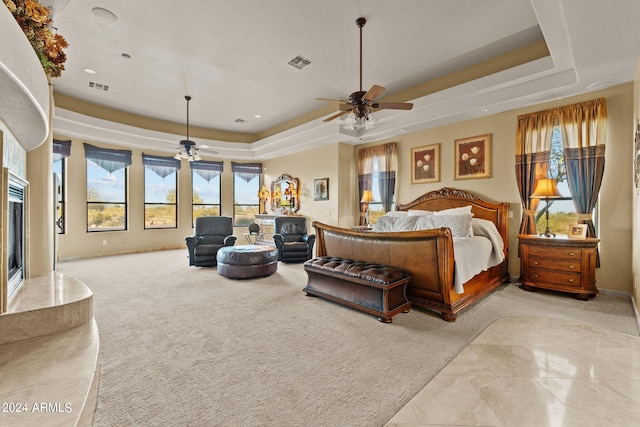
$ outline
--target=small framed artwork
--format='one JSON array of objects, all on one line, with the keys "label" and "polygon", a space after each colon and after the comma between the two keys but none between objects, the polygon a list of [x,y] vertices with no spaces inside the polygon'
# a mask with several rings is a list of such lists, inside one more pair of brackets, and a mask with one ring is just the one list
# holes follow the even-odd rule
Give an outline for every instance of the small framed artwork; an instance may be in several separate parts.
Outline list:
[{"label": "small framed artwork", "polygon": [[461,139],[455,140],[455,152],[454,179],[458,180],[463,179],[490,178],[492,175],[491,154],[491,135],[487,134]]},{"label": "small framed artwork", "polygon": [[587,225],[585,224],[570,224],[568,237],[571,238],[578,239],[582,239],[586,238],[587,230]]},{"label": "small framed artwork", "polygon": [[411,150],[411,184],[424,183],[431,183],[440,182],[440,144],[433,144],[425,146],[413,148]]},{"label": "small framed artwork", "polygon": [[323,178],[319,179],[314,179],[314,201],[320,201],[329,200],[329,178]]}]

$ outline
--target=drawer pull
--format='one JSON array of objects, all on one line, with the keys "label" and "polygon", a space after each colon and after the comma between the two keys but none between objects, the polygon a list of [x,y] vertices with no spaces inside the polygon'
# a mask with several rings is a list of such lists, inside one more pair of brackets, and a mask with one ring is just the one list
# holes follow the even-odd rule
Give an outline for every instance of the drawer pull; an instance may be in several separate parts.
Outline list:
[{"label": "drawer pull", "polygon": [[574,279],[569,279],[568,281],[569,283],[573,283],[574,281]]},{"label": "drawer pull", "polygon": [[534,261],[533,263],[534,265],[538,265],[540,263],[538,261]]},{"label": "drawer pull", "polygon": [[539,277],[538,274],[534,274],[533,276],[534,278],[538,278]]},{"label": "drawer pull", "polygon": [[571,252],[567,255],[571,256],[574,256],[574,252]]},{"label": "drawer pull", "polygon": [[539,253],[539,250],[538,249],[534,249],[533,252],[535,253]]},{"label": "drawer pull", "polygon": [[568,267],[569,269],[573,269],[576,267],[573,265],[569,265]]}]

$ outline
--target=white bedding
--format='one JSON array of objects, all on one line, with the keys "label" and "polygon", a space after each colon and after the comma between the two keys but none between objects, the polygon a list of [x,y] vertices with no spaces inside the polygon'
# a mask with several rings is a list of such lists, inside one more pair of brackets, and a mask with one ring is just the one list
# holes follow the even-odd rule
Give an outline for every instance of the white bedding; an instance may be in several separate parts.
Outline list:
[{"label": "white bedding", "polygon": [[433,222],[433,215],[426,215],[420,220],[421,216],[393,217],[383,217],[379,219],[373,231],[383,232],[398,231],[411,231],[424,228],[428,224],[428,228],[448,226],[452,229],[454,253],[454,288],[456,293],[460,294],[464,293],[464,284],[479,273],[501,263],[504,259],[503,247],[504,243],[494,223],[488,220],[474,218],[470,219],[473,233],[471,237],[460,237],[469,235],[461,222],[461,218],[455,218],[451,216],[447,219],[451,223],[441,223],[442,216],[438,219],[437,223]]}]

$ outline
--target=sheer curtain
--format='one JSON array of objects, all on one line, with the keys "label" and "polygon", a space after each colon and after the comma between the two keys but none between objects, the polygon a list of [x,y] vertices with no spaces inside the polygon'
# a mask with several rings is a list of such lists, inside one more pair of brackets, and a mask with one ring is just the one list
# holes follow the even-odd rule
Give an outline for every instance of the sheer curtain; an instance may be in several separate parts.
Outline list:
[{"label": "sheer curtain", "polygon": [[[364,191],[372,189],[374,173],[377,174],[379,190],[382,205],[385,211],[391,210],[393,205],[396,185],[397,153],[397,142],[392,142],[385,144],[361,149],[358,153],[358,202],[362,199]],[[360,205],[360,225],[365,225],[365,211],[364,206]]]},{"label": "sheer curtain", "polygon": [[535,214],[539,200],[530,198],[535,188],[538,179],[546,178],[548,173],[552,136],[555,119],[554,109],[537,112],[518,116],[516,139],[516,178],[520,195],[523,212],[519,234],[537,234],[535,219]]},{"label": "sheer curtain", "polygon": [[[607,114],[605,100],[601,98],[581,103],[558,108],[559,123],[562,134],[567,175],[567,181],[578,215],[579,223],[587,224],[587,237],[597,237],[592,215],[600,189],[604,170],[607,123]],[[599,254],[596,264],[599,268]]]}]

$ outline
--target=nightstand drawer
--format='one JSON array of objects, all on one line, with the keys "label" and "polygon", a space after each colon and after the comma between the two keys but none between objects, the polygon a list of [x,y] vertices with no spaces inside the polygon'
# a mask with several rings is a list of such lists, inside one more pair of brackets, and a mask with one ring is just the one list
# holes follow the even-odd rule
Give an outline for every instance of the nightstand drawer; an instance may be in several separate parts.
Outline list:
[{"label": "nightstand drawer", "polygon": [[578,288],[582,286],[580,273],[573,273],[547,270],[535,268],[529,268],[528,277],[532,282],[539,282],[550,283],[570,287],[574,287]]},{"label": "nightstand drawer", "polygon": [[540,246],[533,246],[533,245],[529,247],[529,254],[533,256],[539,256],[547,258],[551,258],[574,259],[580,260],[582,256],[582,252],[580,248],[572,248]]},{"label": "nightstand drawer", "polygon": [[551,258],[531,257],[528,260],[528,266],[533,269],[534,268],[538,268],[555,270],[567,272],[581,272],[581,261],[579,258],[575,260],[564,259],[560,258],[555,259]]}]

